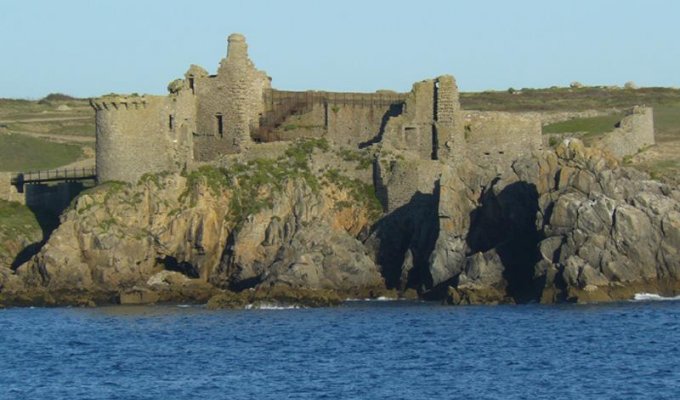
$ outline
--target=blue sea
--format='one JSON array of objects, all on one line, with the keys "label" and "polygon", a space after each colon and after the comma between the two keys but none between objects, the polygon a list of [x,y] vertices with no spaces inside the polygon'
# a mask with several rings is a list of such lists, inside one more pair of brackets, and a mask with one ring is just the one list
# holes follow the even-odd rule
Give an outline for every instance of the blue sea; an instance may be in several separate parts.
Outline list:
[{"label": "blue sea", "polygon": [[200,306],[157,306],[82,308],[15,308],[0,310],[0,399],[446,399],[680,399],[680,301],[643,301],[594,306],[569,305],[475,306],[452,307],[420,302],[373,302],[355,301],[336,308],[234,310],[210,311]]}]

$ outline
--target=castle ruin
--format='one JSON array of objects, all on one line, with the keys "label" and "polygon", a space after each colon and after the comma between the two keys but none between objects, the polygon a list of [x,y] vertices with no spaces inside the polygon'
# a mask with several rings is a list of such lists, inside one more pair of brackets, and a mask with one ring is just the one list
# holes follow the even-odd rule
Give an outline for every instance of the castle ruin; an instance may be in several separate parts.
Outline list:
[{"label": "castle ruin", "polygon": [[104,96],[90,102],[96,111],[97,141],[96,155],[97,175],[100,182],[112,180],[135,182],[144,174],[167,171],[174,172],[192,168],[197,164],[214,161],[225,155],[246,153],[268,142],[288,141],[300,138],[326,138],[335,145],[350,148],[362,148],[378,143],[408,152],[424,160],[454,161],[462,157],[472,158],[483,164],[509,166],[513,159],[542,147],[541,117],[535,113],[482,112],[461,110],[457,86],[454,77],[447,75],[415,83],[409,93],[382,91],[371,93],[343,93],[319,91],[284,91],[271,88],[271,78],[264,72],[257,69],[249,58],[245,37],[239,34],[231,34],[228,39],[227,57],[221,60],[216,75],[211,75],[203,68],[192,65],[181,79],[170,82],[168,96]]}]

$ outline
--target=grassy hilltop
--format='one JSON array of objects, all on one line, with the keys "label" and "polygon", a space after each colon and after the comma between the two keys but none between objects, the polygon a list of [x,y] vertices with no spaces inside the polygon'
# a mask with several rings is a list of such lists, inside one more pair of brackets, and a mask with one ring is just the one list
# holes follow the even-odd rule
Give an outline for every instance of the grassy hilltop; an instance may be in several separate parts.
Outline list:
[{"label": "grassy hilltop", "polygon": [[24,171],[57,168],[77,162],[94,165],[94,147],[95,137],[94,114],[86,99],[76,99],[62,94],[52,94],[38,101],[7,99],[0,99],[0,171]]}]

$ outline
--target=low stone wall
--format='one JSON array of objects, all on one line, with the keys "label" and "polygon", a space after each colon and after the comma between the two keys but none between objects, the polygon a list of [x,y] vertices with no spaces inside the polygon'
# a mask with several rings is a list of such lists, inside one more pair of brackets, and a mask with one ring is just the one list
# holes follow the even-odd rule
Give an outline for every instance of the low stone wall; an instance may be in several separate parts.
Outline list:
[{"label": "low stone wall", "polygon": [[620,121],[617,128],[606,134],[601,138],[593,142],[593,146],[609,150],[611,153],[620,158],[635,154],[647,147],[655,144],[653,113],[653,108],[637,106],[628,111],[628,115]]},{"label": "low stone wall", "polygon": [[544,112],[536,113],[540,119],[543,126],[555,123],[576,119],[591,118],[616,114],[620,114],[623,110],[616,108],[610,108],[612,109],[598,110],[593,109],[581,111],[564,111]]},{"label": "low stone wall", "polygon": [[484,112],[476,111],[464,111],[466,148],[467,155],[478,163],[488,165],[495,165],[503,169],[509,167],[513,161],[522,156],[542,148],[542,130],[540,117],[535,113]]},{"label": "low stone wall", "polygon": [[17,202],[24,204],[26,203],[25,196],[23,193],[18,193],[18,192],[15,186],[11,185],[11,178],[16,173],[8,172],[0,172],[0,199],[3,200]]}]

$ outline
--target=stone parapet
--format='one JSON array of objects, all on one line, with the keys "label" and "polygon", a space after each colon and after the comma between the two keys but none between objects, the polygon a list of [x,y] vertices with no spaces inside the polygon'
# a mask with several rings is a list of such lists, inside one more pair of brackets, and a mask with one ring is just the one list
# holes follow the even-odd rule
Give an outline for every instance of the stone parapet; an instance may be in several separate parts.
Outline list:
[{"label": "stone parapet", "polygon": [[131,97],[125,96],[106,96],[90,100],[90,104],[96,111],[121,110],[133,110],[147,107],[147,97],[143,96],[142,97],[132,96]]}]

